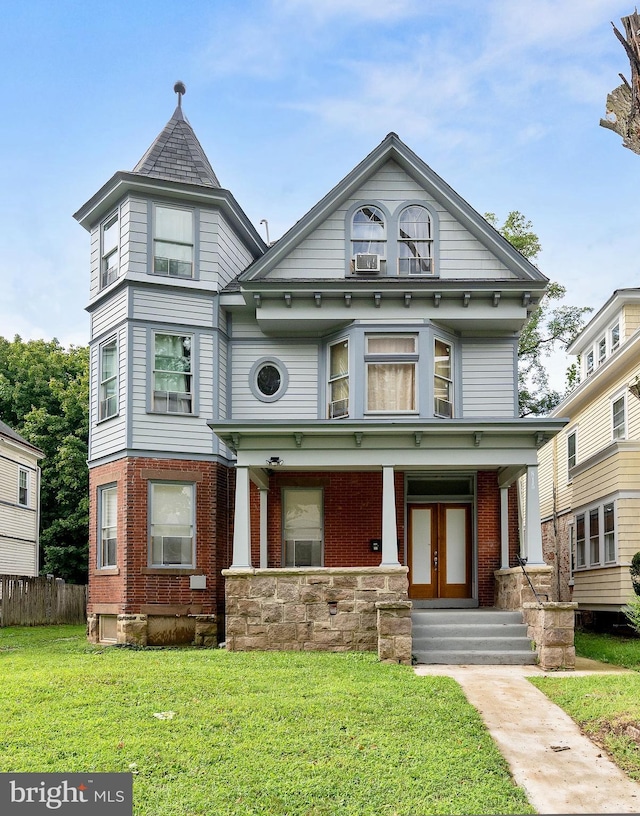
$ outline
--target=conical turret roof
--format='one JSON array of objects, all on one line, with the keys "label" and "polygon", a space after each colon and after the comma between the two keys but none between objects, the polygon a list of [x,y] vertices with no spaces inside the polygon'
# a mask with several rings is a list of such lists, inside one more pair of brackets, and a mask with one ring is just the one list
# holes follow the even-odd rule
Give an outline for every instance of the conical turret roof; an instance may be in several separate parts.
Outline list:
[{"label": "conical turret roof", "polygon": [[219,188],[221,186],[191,126],[183,113],[180,101],[170,120],[134,168],[133,172],[139,174],[157,178]]}]

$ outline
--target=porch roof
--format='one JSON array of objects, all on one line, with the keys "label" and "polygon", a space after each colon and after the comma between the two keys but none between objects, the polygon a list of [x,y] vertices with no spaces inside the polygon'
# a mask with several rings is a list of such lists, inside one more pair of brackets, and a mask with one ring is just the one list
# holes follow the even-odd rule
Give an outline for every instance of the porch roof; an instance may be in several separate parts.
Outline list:
[{"label": "porch roof", "polygon": [[227,420],[209,422],[209,426],[236,455],[238,466],[303,470],[336,468],[343,469],[374,469],[384,466],[415,468],[441,467],[498,469],[537,465],[537,449],[565,427],[568,420],[544,418],[421,420],[407,418],[390,420],[293,420],[249,421]]}]

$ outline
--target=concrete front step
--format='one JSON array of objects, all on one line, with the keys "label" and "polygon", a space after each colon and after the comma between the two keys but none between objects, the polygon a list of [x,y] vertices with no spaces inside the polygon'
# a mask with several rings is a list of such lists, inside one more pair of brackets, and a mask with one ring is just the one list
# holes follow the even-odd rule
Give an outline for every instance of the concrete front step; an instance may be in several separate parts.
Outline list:
[{"label": "concrete front step", "polygon": [[413,637],[412,653],[419,663],[506,665],[511,664],[519,665],[534,664],[537,660],[537,653],[531,650],[531,645],[521,612],[488,609],[414,609],[412,613]]}]

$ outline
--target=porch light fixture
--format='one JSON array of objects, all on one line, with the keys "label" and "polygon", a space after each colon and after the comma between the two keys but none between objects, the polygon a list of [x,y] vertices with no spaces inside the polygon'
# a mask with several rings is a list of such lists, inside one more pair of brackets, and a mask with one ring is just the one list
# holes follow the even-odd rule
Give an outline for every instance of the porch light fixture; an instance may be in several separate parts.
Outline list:
[{"label": "porch light fixture", "polygon": [[328,603],[329,613],[331,616],[335,616],[337,613],[337,602],[333,601],[329,601]]},{"label": "porch light fixture", "polygon": [[632,395],[638,399],[640,399],[640,375],[637,375],[635,379],[629,386],[629,391]]},{"label": "porch light fixture", "polygon": [[267,465],[272,466],[279,466],[284,464],[284,462],[280,457],[276,456],[272,456],[266,460]]}]

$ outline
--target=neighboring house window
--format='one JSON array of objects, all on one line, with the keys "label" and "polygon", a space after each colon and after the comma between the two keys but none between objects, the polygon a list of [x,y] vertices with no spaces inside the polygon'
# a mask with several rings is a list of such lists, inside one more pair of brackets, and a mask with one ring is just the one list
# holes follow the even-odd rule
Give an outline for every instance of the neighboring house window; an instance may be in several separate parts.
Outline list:
[{"label": "neighboring house window", "polygon": [[570,559],[570,572],[572,576],[576,569],[576,535],[575,524],[571,524],[569,527],[569,537]]},{"label": "neighboring house window", "polygon": [[606,563],[611,563],[616,561],[615,532],[615,516],[613,503],[604,504],[603,512],[604,544],[604,559]]},{"label": "neighboring house window", "polygon": [[585,535],[585,517],[583,513],[576,516],[576,568],[581,568],[586,566]]},{"label": "neighboring house window", "polygon": [[625,398],[624,395],[612,402],[612,429],[613,439],[624,439],[626,436],[626,413]]},{"label": "neighboring house window", "polygon": [[610,342],[611,352],[617,350],[620,344],[620,330],[619,323],[617,323],[610,329]]},{"label": "neighboring house window", "polygon": [[116,567],[117,561],[117,486],[111,485],[99,488],[99,531],[98,554],[98,567]]},{"label": "neighboring house window", "polygon": [[101,240],[102,248],[101,261],[100,288],[104,288],[113,282],[118,276],[119,225],[118,216],[115,215],[103,224],[101,230]]},{"label": "neighboring house window", "polygon": [[192,278],[194,249],[193,240],[193,212],[172,207],[156,206],[155,211],[154,231],[153,268],[154,273],[182,278]]},{"label": "neighboring house window", "polygon": [[589,542],[590,540],[589,554],[590,566],[598,566],[600,562],[600,541],[599,518],[599,509],[595,508],[590,511],[589,516]]},{"label": "neighboring house window", "polygon": [[366,339],[366,411],[371,412],[415,412],[417,408],[416,383],[417,356],[417,335],[369,335]]},{"label": "neighboring house window", "polygon": [[369,271],[376,272],[380,270],[380,259],[386,256],[386,229],[384,216],[381,210],[374,206],[364,206],[357,210],[353,216],[351,228],[351,236],[353,271],[358,272],[365,272]]},{"label": "neighboring house window", "polygon": [[155,334],[154,348],[153,395],[153,410],[164,413],[189,414],[193,411],[192,371],[191,358],[192,336],[160,334]]},{"label": "neighboring house window", "polygon": [[598,342],[598,364],[601,365],[605,361],[607,354],[607,346],[606,337],[602,337]]},{"label": "neighboring house window", "polygon": [[284,488],[283,493],[283,517],[284,563],[285,567],[322,566],[323,517],[323,492],[321,488]]},{"label": "neighboring house window", "polygon": [[429,213],[424,207],[413,205],[404,209],[401,214],[399,220],[398,249],[398,275],[426,275],[433,274],[433,247],[432,224]]},{"label": "neighboring house window", "polygon": [[150,560],[151,566],[170,567],[193,567],[195,563],[194,542],[194,530],[195,486],[191,483],[152,482],[150,486],[150,528],[151,547]]},{"label": "neighboring house window", "polygon": [[112,417],[118,413],[117,345],[116,338],[100,346],[100,368],[99,421]]},{"label": "neighboring house window", "polygon": [[586,358],[586,372],[587,376],[592,375],[594,368],[594,353],[593,349],[587,353]]},{"label": "neighboring house window", "polygon": [[349,416],[349,344],[347,338],[329,346],[329,419]]},{"label": "neighboring house window", "polygon": [[18,504],[24,507],[29,507],[29,472],[23,469],[19,469],[18,496]]},{"label": "neighboring house window", "polygon": [[569,473],[573,467],[575,467],[577,460],[577,431],[573,431],[567,435],[567,465]]},{"label": "neighboring house window", "polygon": [[449,418],[453,417],[453,389],[451,355],[451,345],[436,338],[434,350],[434,415]]}]

